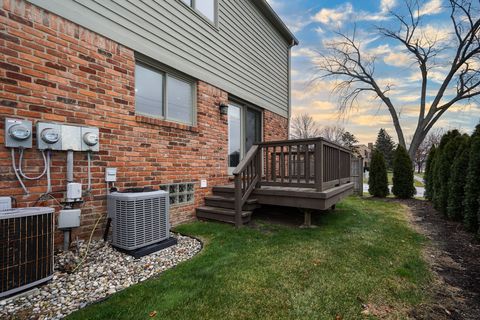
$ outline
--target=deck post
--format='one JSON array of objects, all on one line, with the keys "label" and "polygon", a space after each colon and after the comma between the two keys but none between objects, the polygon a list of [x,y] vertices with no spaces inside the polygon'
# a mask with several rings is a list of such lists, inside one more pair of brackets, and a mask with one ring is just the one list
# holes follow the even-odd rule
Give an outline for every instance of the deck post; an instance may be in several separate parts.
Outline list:
[{"label": "deck post", "polygon": [[315,145],[315,152],[314,156],[315,162],[315,182],[316,190],[319,191],[323,191],[323,141],[319,140],[321,141],[316,142]]},{"label": "deck post", "polygon": [[259,147],[258,153],[257,153],[255,161],[256,170],[255,170],[258,176],[258,180],[256,184],[255,188],[260,188],[263,175],[263,148]]},{"label": "deck post", "polygon": [[243,225],[242,220],[242,187],[241,176],[236,174],[234,183],[235,187],[235,226],[238,228],[242,226]]},{"label": "deck post", "polygon": [[316,227],[312,225],[311,219],[312,211],[309,209],[305,209],[303,210],[304,214],[304,223],[299,227],[302,228],[314,228]]},{"label": "deck post", "polygon": [[339,149],[337,149],[338,155],[338,185],[340,186],[342,184],[341,181],[341,162],[342,164],[341,157],[341,150]]}]

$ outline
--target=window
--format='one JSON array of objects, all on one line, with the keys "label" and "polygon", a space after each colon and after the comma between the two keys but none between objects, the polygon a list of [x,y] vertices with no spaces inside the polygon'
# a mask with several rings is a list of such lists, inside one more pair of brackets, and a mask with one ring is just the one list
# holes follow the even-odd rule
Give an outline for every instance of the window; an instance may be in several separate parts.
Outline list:
[{"label": "window", "polygon": [[219,0],[182,0],[182,2],[196,10],[213,23],[216,23],[217,7],[217,1]]},{"label": "window", "polygon": [[167,111],[168,118],[179,122],[188,123],[192,123],[193,117],[193,100],[191,95],[192,93],[192,84],[181,80],[174,77],[168,76],[167,80],[168,84],[167,89],[168,102]]},{"label": "window", "polygon": [[137,61],[135,72],[135,107],[138,114],[179,122],[191,125],[194,125],[194,105],[195,89],[194,82],[168,72],[163,71]]},{"label": "window", "polygon": [[161,185],[159,189],[169,192],[170,205],[174,205],[189,204],[194,202],[194,182],[190,183],[185,183],[169,184]]},{"label": "window", "polygon": [[157,117],[164,117],[163,108],[163,99],[164,97],[163,90],[159,89],[164,87],[164,74],[151,69],[137,63],[135,70],[135,100],[136,112]]},{"label": "window", "polygon": [[216,12],[215,7],[215,0],[196,0],[195,2],[194,0],[195,9],[196,9],[212,22],[215,22],[215,16]]}]

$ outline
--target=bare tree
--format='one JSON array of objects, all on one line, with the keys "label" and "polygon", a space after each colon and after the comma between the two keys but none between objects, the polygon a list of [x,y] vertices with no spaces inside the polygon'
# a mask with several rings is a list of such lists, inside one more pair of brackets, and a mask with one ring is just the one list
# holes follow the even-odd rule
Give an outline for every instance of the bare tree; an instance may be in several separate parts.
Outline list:
[{"label": "bare tree", "polygon": [[291,124],[291,137],[294,139],[305,139],[317,137],[320,135],[320,131],[318,125],[310,114],[305,113],[303,114],[297,115],[292,119]]},{"label": "bare tree", "polygon": [[355,151],[357,148],[356,144],[359,142],[355,135],[348,131],[344,127],[338,126],[326,126],[320,129],[320,136],[325,139],[343,146],[353,151]]},{"label": "bare tree", "polygon": [[[461,101],[468,101],[480,95],[480,71],[478,67],[480,63],[480,3],[475,0],[448,0],[452,30],[455,40],[446,46],[436,39],[431,39],[422,29],[422,16],[420,1],[404,0],[407,14],[403,15],[393,12],[389,14],[400,25],[396,31],[382,27],[377,27],[378,33],[399,43],[418,65],[421,75],[420,101],[418,111],[418,122],[408,149],[410,157],[414,159],[416,152],[434,125],[451,106]],[[406,148],[406,143],[403,130],[399,120],[399,111],[388,95],[393,85],[389,84],[382,86],[375,77],[375,57],[367,54],[363,50],[354,30],[352,35],[337,32],[338,40],[332,41],[325,45],[325,52],[319,52],[320,57],[316,63],[317,75],[315,80],[320,80],[331,76],[338,80],[335,90],[340,96],[340,109],[344,111],[350,108],[361,94],[370,93],[381,100],[382,104],[390,113],[400,144]],[[430,104],[427,103],[427,94],[428,84],[431,69],[438,65],[437,55],[441,52],[443,56],[452,52],[450,56],[445,60],[449,62],[448,70]],[[456,89],[453,95],[448,94],[451,87]]]},{"label": "bare tree", "polygon": [[326,126],[320,129],[320,136],[330,141],[338,144],[342,144],[342,138],[345,133],[345,128],[344,128],[340,126]]},{"label": "bare tree", "polygon": [[421,173],[425,164],[432,146],[438,146],[442,137],[444,134],[444,129],[436,129],[431,131],[420,145],[417,150],[415,154],[414,161],[418,173]]}]

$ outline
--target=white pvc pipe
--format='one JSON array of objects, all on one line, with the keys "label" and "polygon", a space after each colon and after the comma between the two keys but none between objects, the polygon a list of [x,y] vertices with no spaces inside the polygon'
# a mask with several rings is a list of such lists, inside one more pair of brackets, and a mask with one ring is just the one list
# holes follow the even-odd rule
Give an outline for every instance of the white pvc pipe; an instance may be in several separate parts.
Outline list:
[{"label": "white pvc pipe", "polygon": [[16,166],[15,155],[14,148],[12,148],[11,151],[12,162],[12,166],[18,181],[23,189],[25,194],[29,194],[29,192],[22,180],[19,174],[19,172]]}]

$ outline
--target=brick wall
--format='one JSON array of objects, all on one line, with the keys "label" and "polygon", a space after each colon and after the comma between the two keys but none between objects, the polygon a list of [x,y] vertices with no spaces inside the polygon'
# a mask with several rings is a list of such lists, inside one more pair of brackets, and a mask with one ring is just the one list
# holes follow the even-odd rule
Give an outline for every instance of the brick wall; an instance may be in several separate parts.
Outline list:
[{"label": "brick wall", "polygon": [[288,119],[272,112],[265,110],[263,113],[264,141],[288,140]]},{"label": "brick wall", "polygon": [[[73,236],[87,237],[98,215],[105,215],[106,207],[104,173],[105,167],[116,167],[118,171],[118,187],[151,186],[174,182],[195,182],[195,204],[171,208],[171,221],[173,225],[190,220],[194,217],[194,208],[202,204],[204,196],[211,191],[211,186],[228,182],[226,157],[228,133],[227,117],[220,115],[218,104],[228,101],[228,93],[203,82],[197,82],[197,125],[192,127],[135,115],[134,108],[134,51],[23,1],[4,0],[0,13],[0,112],[2,116],[0,127],[0,196],[15,196],[20,206],[32,206],[46,189],[46,181],[25,181],[31,195],[24,195],[11,167],[9,150],[4,147],[4,117],[23,118],[33,121],[40,120],[100,127],[100,152],[94,154],[92,170],[93,174],[93,190],[82,208],[82,227],[75,230]],[[61,202],[66,183],[66,152],[54,152],[52,167],[53,196]],[[282,139],[287,138],[287,119],[266,111],[264,117],[265,140]],[[43,163],[36,147],[26,152],[25,170],[30,176],[41,171]],[[87,184],[86,153],[76,152],[75,157],[75,180]],[[207,178],[209,188],[201,189],[198,182]],[[53,199],[38,204],[58,207]],[[62,239],[59,232],[55,242],[61,243]],[[98,235],[104,229],[102,223]]]}]

